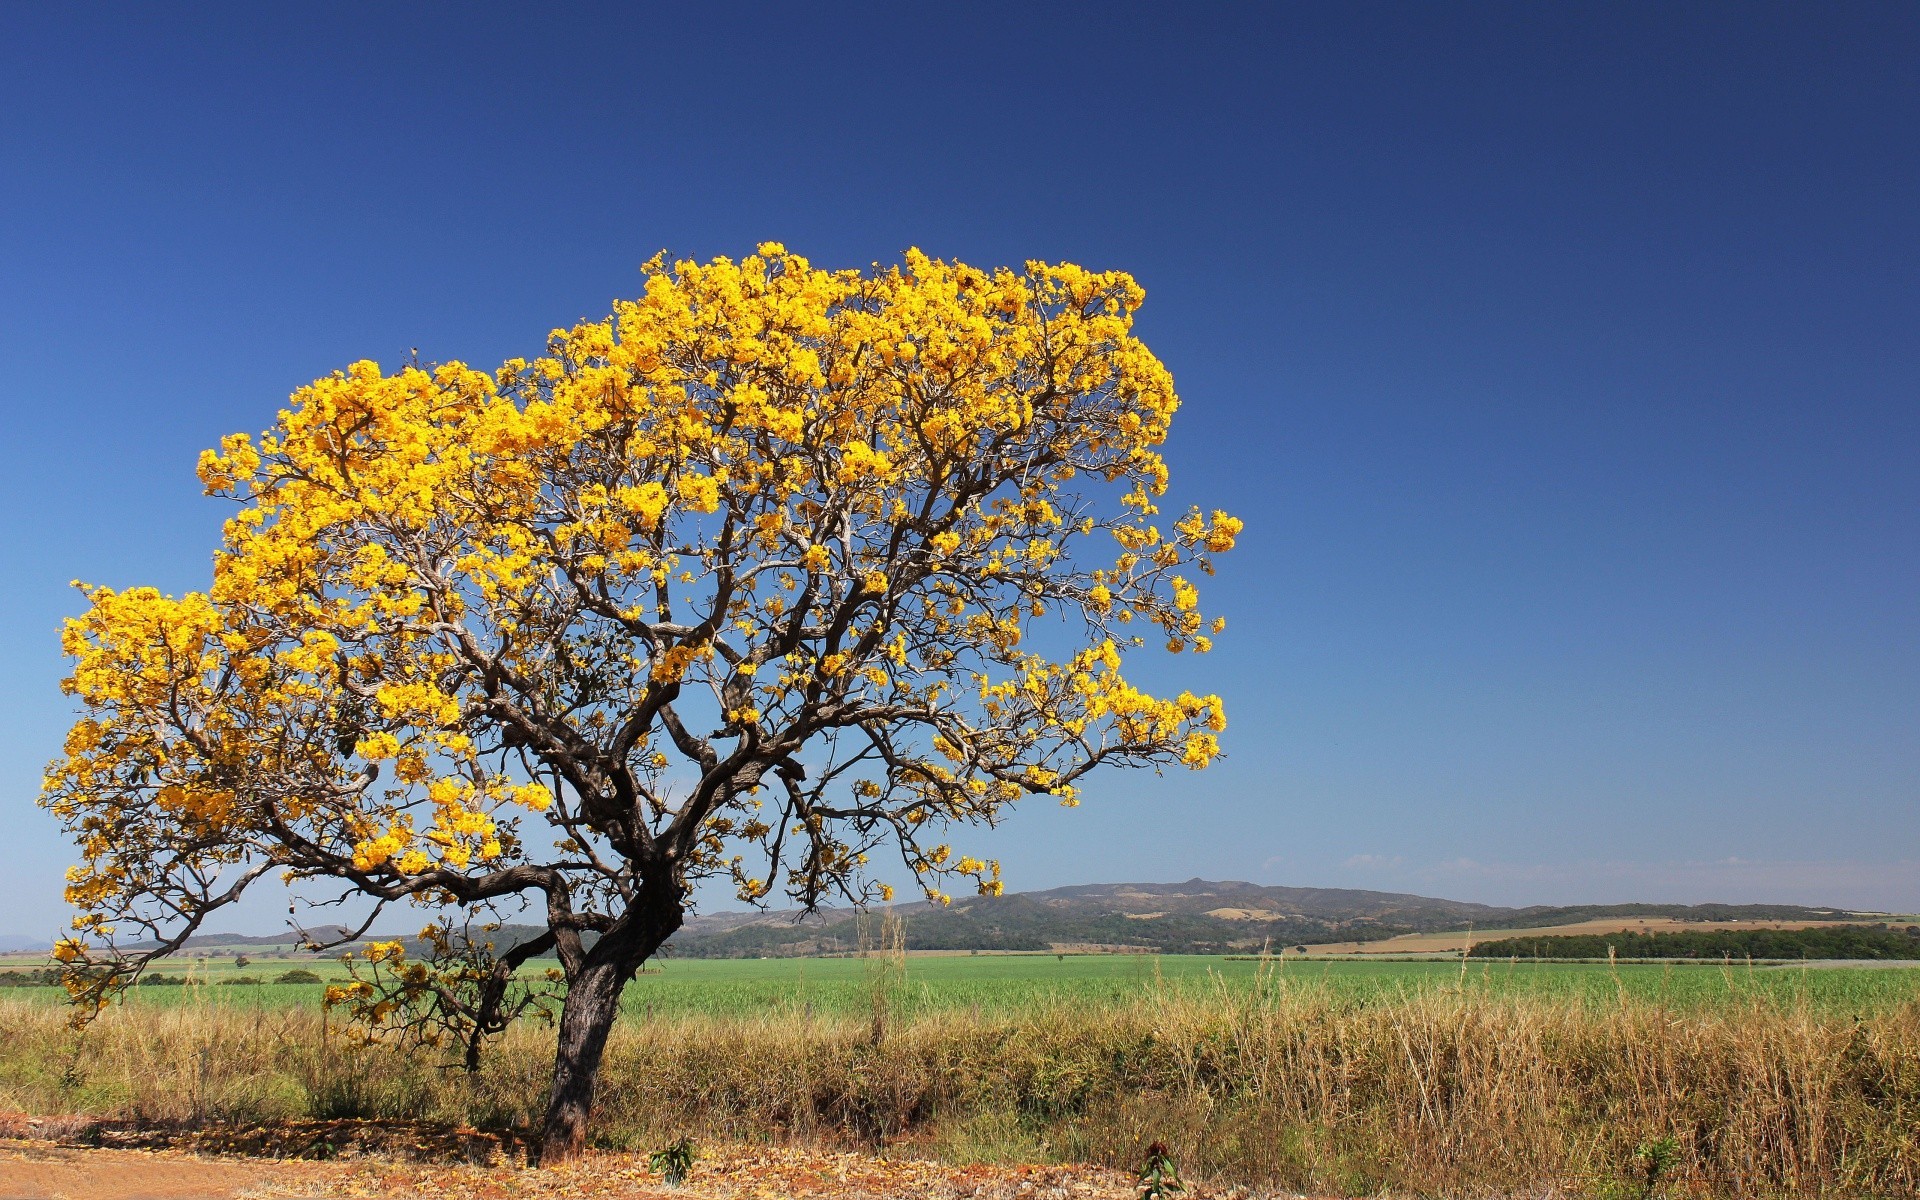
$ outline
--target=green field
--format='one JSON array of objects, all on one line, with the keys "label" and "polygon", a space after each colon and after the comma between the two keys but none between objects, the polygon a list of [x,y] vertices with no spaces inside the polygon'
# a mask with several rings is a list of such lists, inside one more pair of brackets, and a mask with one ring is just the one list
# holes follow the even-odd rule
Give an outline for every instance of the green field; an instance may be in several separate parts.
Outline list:
[{"label": "green field", "polygon": [[[1123,1003],[1159,992],[1190,995],[1213,990],[1243,996],[1257,989],[1319,989],[1357,1004],[1383,1002],[1420,993],[1464,989],[1469,995],[1559,998],[1595,1005],[1618,1004],[1622,995],[1688,1009],[1765,1000],[1810,1004],[1823,1010],[1882,1011],[1920,998],[1920,969],[1733,965],[1470,962],[1412,961],[1282,960],[1272,964],[1209,956],[979,954],[910,957],[888,983],[888,1006],[903,1013],[956,1009],[1002,1011],[1049,1003],[1083,1006]],[[828,1015],[870,1009],[881,960],[835,959],[666,960],[657,963],[628,987],[626,1009],[665,1015],[743,1016],[790,1010]],[[229,959],[193,961],[194,986],[144,986],[131,989],[129,1003],[139,1006],[193,1004],[273,1009],[319,1004],[318,985],[230,986],[222,981],[241,975],[268,980],[297,965],[344,980],[338,963],[259,958],[237,971]],[[18,988],[5,993],[55,1004],[62,994],[52,988]],[[189,969],[188,963],[163,963],[158,969],[172,977]]]},{"label": "green field", "polygon": [[[1692,1007],[1765,997],[1783,1001],[1806,1000],[1818,1006],[1881,1010],[1920,998],[1920,970],[1626,964],[1613,969],[1603,964],[1472,963],[1463,974],[1458,962],[1369,962],[1298,960],[1264,967],[1258,962],[1209,956],[1028,956],[986,955],[909,958],[894,1001],[907,1009],[972,1008],[1009,1009],[1051,1000],[1074,1005],[1125,1002],[1159,990],[1186,993],[1215,990],[1244,995],[1256,988],[1324,990],[1356,1002],[1385,1001],[1417,993],[1464,988],[1471,994],[1578,998],[1593,1004],[1618,1003],[1623,989],[1631,997]],[[655,1011],[741,1014],[792,1006],[842,1012],[870,1006],[872,969],[859,959],[668,960],[658,973],[641,977],[627,991],[628,1007],[653,1005]]]}]

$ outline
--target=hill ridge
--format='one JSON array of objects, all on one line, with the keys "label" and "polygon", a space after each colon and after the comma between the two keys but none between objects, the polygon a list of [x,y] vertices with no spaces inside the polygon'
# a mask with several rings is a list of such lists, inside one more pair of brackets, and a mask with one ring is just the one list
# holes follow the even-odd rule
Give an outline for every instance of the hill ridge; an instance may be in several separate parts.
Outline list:
[{"label": "hill ridge", "polygon": [[[1377,940],[1403,933],[1445,931],[1465,926],[1527,928],[1608,917],[1665,917],[1686,920],[1845,919],[1847,910],[1796,905],[1662,904],[1639,902],[1605,905],[1507,907],[1369,889],[1295,887],[1196,877],[1179,883],[1118,883],[1069,885],[993,897],[967,897],[941,908],[923,900],[891,906],[905,923],[908,946],[928,950],[1056,950],[1100,947],[1178,953],[1223,953],[1310,942]],[[745,957],[831,953],[859,945],[858,913],[840,908],[806,915],[792,910],[755,910],[692,916],[671,945],[674,953],[692,957]]]},{"label": "hill ridge", "polygon": [[[1453,931],[1466,927],[1523,929],[1605,918],[1662,917],[1683,920],[1830,920],[1872,916],[1832,907],[1773,904],[1617,904],[1508,907],[1371,889],[1297,887],[1195,877],[1184,881],[1075,884],[992,897],[958,897],[947,907],[916,899],[885,906],[905,923],[908,947],[925,950],[1007,950],[1118,949],[1176,953],[1234,953],[1274,946],[1340,941],[1373,941],[1405,933]],[[844,953],[860,947],[862,911],[829,907],[812,913],[794,909],[729,910],[691,915],[666,952],[685,957],[770,957]],[[187,939],[186,950],[290,945],[295,939],[291,932],[274,935],[208,934]],[[534,927],[507,923],[490,937],[503,948],[540,932]],[[367,940],[399,939],[415,949],[412,935],[369,934]]]}]

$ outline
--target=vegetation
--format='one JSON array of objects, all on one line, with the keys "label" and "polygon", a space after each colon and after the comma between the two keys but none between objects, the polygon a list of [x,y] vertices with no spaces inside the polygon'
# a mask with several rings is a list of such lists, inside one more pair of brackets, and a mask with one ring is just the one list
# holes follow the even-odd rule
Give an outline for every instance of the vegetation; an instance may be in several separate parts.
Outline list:
[{"label": "vegetation", "polygon": [[1613,956],[1636,959],[1729,958],[1746,959],[1920,960],[1920,927],[1891,928],[1883,923],[1865,926],[1834,925],[1794,929],[1755,929],[1640,933],[1633,931],[1585,935],[1561,935],[1502,939],[1476,944],[1468,952],[1476,958],[1603,959]]},{"label": "vegetation", "polygon": [[[424,963],[389,941],[367,947],[362,976],[330,995],[352,1019],[478,1049],[520,1012],[556,1016],[560,1028],[541,1157],[559,1163],[581,1148],[596,1073],[625,983],[681,925],[692,884],[729,878],[746,901],[887,898],[865,870],[871,853],[897,853],[936,900],[954,880],[997,894],[998,866],[954,850],[947,828],[990,821],[1030,794],[1072,804],[1081,779],[1102,765],[1205,768],[1226,718],[1218,696],[1150,696],[1120,670],[1138,648],[1207,651],[1221,626],[1202,617],[1196,583],[1242,528],[1223,511],[1155,523],[1169,474],[1159,451],[1178,403],[1168,371],[1131,332],[1144,293],[1127,275],[1040,264],[989,273],[909,253],[902,268],[831,272],[770,243],[743,261],[649,263],[643,297],[550,338],[547,355],[484,372],[456,363],[386,373],[369,361],[300,389],[269,432],[229,437],[200,463],[207,490],[237,501],[206,594],[95,587],[64,638],[75,665],[65,687],[83,708],[42,796],[82,850],[69,887],[78,932],[54,948],[84,1013],[265,877],[329,883],[377,901],[364,932],[390,904],[447,905]],[[484,936],[493,905],[523,902],[545,922],[542,936],[501,949]],[[559,965],[528,977],[519,968],[544,955]]]},{"label": "vegetation", "polygon": [[[1692,1195],[1912,1195],[1920,1191],[1920,1154],[1910,1130],[1920,1100],[1920,1020],[1912,1003],[1822,1006],[1790,991],[1728,990],[1740,978],[1905,977],[1908,973],[1643,967],[1639,980],[1696,979],[1721,987],[1716,1004],[1678,1005],[1629,982],[1608,1000],[1496,987],[1500,978],[1610,979],[1605,968],[1474,966],[1466,977],[1439,964],[1355,964],[1357,968],[1440,967],[1420,987],[1393,987],[1382,973],[1364,993],[1270,970],[1225,986],[1195,975],[1184,985],[1136,986],[1126,1000],[1033,996],[1022,1006],[914,1006],[916,959],[901,973],[860,963],[866,1008],[791,1001],[748,1015],[666,1011],[618,1027],[610,1038],[593,1133],[599,1144],[636,1150],[742,1140],[890,1146],[956,1160],[1091,1160],[1138,1172],[1150,1142],[1191,1178],[1336,1193],[1652,1195],[1673,1187]],[[506,1129],[540,1119],[554,1036],[531,1026],[510,1032],[476,1075],[445,1071],[443,1055],[374,1045],[322,1024],[316,1007],[267,1014],[225,1004],[116,1007],[76,1040],[55,1006],[0,998],[0,1105],[36,1112],[81,1112],[152,1121],[256,1123],[291,1117],[409,1117]],[[676,964],[708,971],[802,964]]]},{"label": "vegetation", "polygon": [[1141,1185],[1140,1200],[1164,1200],[1185,1190],[1185,1186],[1179,1175],[1177,1166],[1166,1143],[1157,1140],[1148,1147],[1146,1164],[1141,1170],[1138,1177]]},{"label": "vegetation", "polygon": [[669,1187],[680,1187],[685,1183],[697,1154],[690,1138],[683,1135],[678,1141],[649,1155],[649,1164],[652,1170],[661,1175],[663,1182]]},{"label": "vegetation", "polygon": [[0,970],[0,988],[51,986],[59,982],[60,972],[55,969]]},{"label": "vegetation", "polygon": [[[909,955],[898,969],[898,986],[889,993],[891,1010],[914,1018],[952,1012],[1015,1013],[1046,1006],[1112,1007],[1136,1002],[1142,995],[1250,995],[1265,977],[1275,985],[1313,990],[1354,1003],[1389,1003],[1416,996],[1464,992],[1492,1000],[1518,999],[1605,1009],[1626,998],[1679,1011],[1717,1011],[1755,1003],[1800,1006],[1826,1013],[1887,1012],[1920,1000],[1920,971],[1748,967],[1719,960],[1618,965],[1521,960],[1438,961],[1248,960],[1194,955]],[[658,960],[622,997],[629,1018],[755,1019],[787,1011],[848,1017],[870,1012],[872,997],[870,959]],[[216,986],[232,969],[227,967],[164,978],[165,986],[137,988],[126,1002],[135,1007],[213,1006],[242,1011],[314,1010],[321,1000],[313,985],[269,983],[235,990]],[[65,996],[58,988],[22,988],[12,994],[53,1006]],[[314,972],[335,985],[348,978],[336,963]]]},{"label": "vegetation", "polygon": [[[1483,928],[1525,928],[1602,918],[1653,917],[1703,921],[1776,919],[1817,920],[1846,915],[1795,906],[1654,905],[1500,908],[1408,895],[1339,889],[1300,889],[1194,879],[1182,884],[1080,886],[1033,893],[967,898],[946,906],[919,904],[900,906],[911,946],[925,950],[1041,951],[1061,947],[1120,947],[1169,954],[1219,954],[1304,943],[1377,940],[1405,933]],[[858,943],[858,916],[837,913],[798,923],[791,914],[769,914],[762,920],[695,919],[671,941],[672,952],[683,957],[752,957],[819,954],[847,950]]]},{"label": "vegetation", "polygon": [[[1126,948],[1168,954],[1220,954],[1304,943],[1375,940],[1406,933],[1488,929],[1527,929],[1596,919],[1659,918],[1683,921],[1865,921],[1860,915],[1801,905],[1643,904],[1507,908],[1412,895],[1349,889],[1296,888],[1196,879],[1178,883],[1127,883],[1074,886],[999,896],[955,897],[951,904],[901,903],[892,907],[911,927],[908,941],[921,950],[1039,951],[1059,946]],[[827,908],[802,921],[796,911],[761,910],[690,915],[668,944],[668,952],[681,957],[801,956],[845,952],[859,944],[858,915]],[[197,934],[182,942],[182,951],[202,951],[240,946],[281,954],[298,952],[301,941],[293,935]],[[544,935],[545,926],[506,923],[483,934],[501,952]],[[434,954],[429,938],[381,935],[373,940],[400,940],[410,960]],[[355,931],[336,925],[321,925],[307,931],[316,942],[342,942]]]}]

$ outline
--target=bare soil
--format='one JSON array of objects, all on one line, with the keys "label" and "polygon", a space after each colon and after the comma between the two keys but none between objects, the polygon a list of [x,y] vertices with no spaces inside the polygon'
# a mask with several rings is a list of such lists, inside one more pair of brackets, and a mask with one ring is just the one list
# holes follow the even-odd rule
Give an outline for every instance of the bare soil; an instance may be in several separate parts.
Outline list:
[{"label": "bare soil", "polygon": [[[74,1137],[95,1141],[116,1136],[116,1131],[84,1127],[55,1137],[0,1137],[0,1200],[320,1200],[328,1198],[492,1200],[867,1200],[1135,1200],[1140,1186],[1124,1172],[1085,1166],[985,1165],[955,1166],[892,1156],[765,1146],[703,1147],[685,1186],[670,1189],[648,1166],[645,1154],[595,1153],[555,1170],[541,1170],[503,1152],[487,1162],[472,1161],[472,1147],[453,1137],[455,1161],[437,1157],[446,1148],[424,1141],[419,1151],[364,1152],[362,1144],[380,1144],[392,1131],[348,1142],[340,1157],[324,1161],[197,1152],[193,1149],[75,1144]],[[156,1134],[149,1141],[180,1144],[292,1146],[300,1139],[283,1131],[226,1130]],[[1243,1200],[1247,1193],[1190,1187],[1182,1200]]]},{"label": "bare soil", "polygon": [[0,1198],[7,1200],[229,1200],[240,1197],[334,1196],[340,1170],[321,1164],[211,1159],[174,1152],[85,1148],[0,1140]]}]

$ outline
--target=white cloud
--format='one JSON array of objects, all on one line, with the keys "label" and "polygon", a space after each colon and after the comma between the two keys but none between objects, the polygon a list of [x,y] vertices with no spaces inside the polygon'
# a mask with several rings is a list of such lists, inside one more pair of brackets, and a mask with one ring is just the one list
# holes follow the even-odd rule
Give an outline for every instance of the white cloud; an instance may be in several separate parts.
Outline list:
[{"label": "white cloud", "polygon": [[1351,870],[1364,870],[1373,871],[1398,869],[1404,865],[1405,859],[1401,856],[1389,856],[1367,853],[1353,855],[1342,862],[1342,867]]}]

